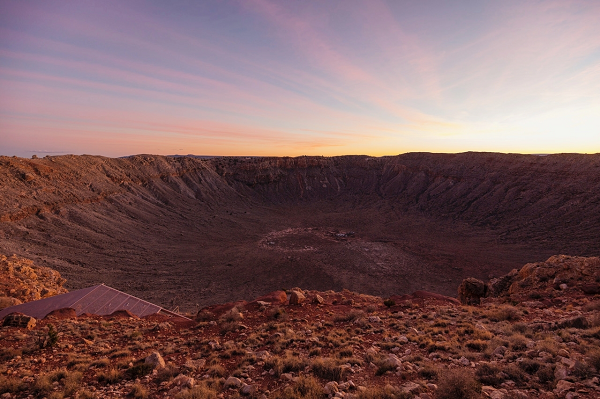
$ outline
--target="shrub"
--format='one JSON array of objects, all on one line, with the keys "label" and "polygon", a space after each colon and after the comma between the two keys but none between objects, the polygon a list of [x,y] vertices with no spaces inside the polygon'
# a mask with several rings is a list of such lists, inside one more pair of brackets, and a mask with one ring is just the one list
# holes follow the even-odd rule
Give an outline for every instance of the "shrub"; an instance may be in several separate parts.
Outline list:
[{"label": "shrub", "polygon": [[0,394],[9,393],[16,393],[23,390],[27,388],[25,384],[18,378],[11,377],[7,377],[0,375]]},{"label": "shrub", "polygon": [[391,299],[388,299],[384,301],[384,305],[389,308],[390,307],[391,307],[396,305],[395,301]]},{"label": "shrub", "polygon": [[552,366],[546,365],[538,370],[536,374],[542,384],[544,384],[549,383],[554,381],[554,370]]},{"label": "shrub", "polygon": [[342,379],[344,375],[344,369],[334,360],[330,358],[317,358],[312,363],[312,370],[315,375],[320,378],[324,379],[328,381],[338,381]]},{"label": "shrub", "polygon": [[429,380],[433,380],[437,379],[438,375],[438,370],[429,366],[426,366],[420,370],[419,371],[419,375],[423,378]]},{"label": "shrub", "polygon": [[480,395],[481,387],[475,380],[472,375],[464,370],[455,370],[449,370],[443,374],[439,381],[438,388],[436,392],[436,399],[477,399]]},{"label": "shrub", "polygon": [[207,370],[207,374],[212,377],[225,377],[227,374],[226,370],[219,364],[216,364],[212,366]]},{"label": "shrub", "polygon": [[480,352],[484,351],[487,347],[488,345],[485,341],[479,340],[473,340],[475,341],[470,341],[466,343],[466,347],[470,349],[475,351]]},{"label": "shrub", "polygon": [[522,370],[531,375],[535,374],[540,368],[541,364],[537,361],[529,359],[524,359],[523,361],[519,363],[519,366]]},{"label": "shrub", "polygon": [[159,383],[167,381],[169,381],[180,373],[180,371],[178,367],[170,365],[159,370],[156,376],[156,381]]},{"label": "shrub", "polygon": [[277,307],[272,307],[274,308],[270,308],[267,312],[267,316],[277,320],[286,321],[289,317],[285,310],[283,308]]},{"label": "shrub", "polygon": [[354,309],[349,312],[341,314],[336,314],[333,319],[334,322],[349,322],[364,317],[365,313],[363,311]]},{"label": "shrub", "polygon": [[145,387],[138,383],[137,383],[132,386],[130,391],[127,395],[127,397],[130,397],[136,399],[144,399],[148,398],[149,394],[147,389]]},{"label": "shrub", "polygon": [[499,368],[490,364],[484,363],[480,365],[475,374],[478,381],[485,385],[489,385],[497,387],[502,383],[505,379]]},{"label": "shrub", "polygon": [[154,367],[153,365],[148,363],[140,362],[127,369],[125,372],[128,378],[134,380],[145,376],[151,373]]},{"label": "shrub", "polygon": [[320,399],[324,397],[324,393],[323,389],[318,381],[313,377],[300,377],[298,381],[291,387],[286,388],[283,392],[275,395],[274,398],[279,399]]},{"label": "shrub", "polygon": [[589,353],[589,364],[596,368],[596,372],[600,372],[600,350],[596,350]]},{"label": "shrub", "polygon": [[243,315],[242,314],[238,309],[237,307],[234,307],[228,311],[221,316],[220,321],[223,322],[234,322],[239,321],[243,319]]},{"label": "shrub", "polygon": [[510,337],[510,348],[514,351],[521,351],[526,349],[527,347],[527,342],[526,338],[522,335],[519,334],[512,337]]},{"label": "shrub", "polygon": [[119,382],[123,378],[121,373],[118,369],[111,368],[106,371],[98,373],[96,377],[99,383],[104,384],[110,385]]},{"label": "shrub", "polygon": [[586,363],[578,361],[576,361],[575,365],[574,365],[572,373],[577,377],[580,379],[586,379],[592,377],[594,373],[592,367]]},{"label": "shrub", "polygon": [[1,349],[0,350],[0,361],[4,361],[3,362],[11,360],[17,356],[21,356],[23,352],[19,349],[11,348],[3,348]]},{"label": "shrub", "polygon": [[486,315],[491,321],[499,322],[500,321],[517,321],[520,317],[520,313],[518,309],[514,307],[509,305],[505,305],[492,310],[488,311]]}]

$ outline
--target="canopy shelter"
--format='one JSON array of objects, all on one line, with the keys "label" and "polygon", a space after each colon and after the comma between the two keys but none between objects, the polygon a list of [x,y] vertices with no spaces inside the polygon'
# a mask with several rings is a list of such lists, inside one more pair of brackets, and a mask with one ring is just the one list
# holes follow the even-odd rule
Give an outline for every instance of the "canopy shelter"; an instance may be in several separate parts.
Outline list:
[{"label": "canopy shelter", "polygon": [[0,320],[10,313],[18,312],[39,319],[43,318],[52,311],[65,308],[73,308],[78,316],[85,313],[98,315],[102,316],[109,315],[118,310],[126,310],[139,317],[160,313],[172,316],[186,318],[178,314],[167,310],[159,306],[102,284],[75,291],[13,306],[0,310]]}]

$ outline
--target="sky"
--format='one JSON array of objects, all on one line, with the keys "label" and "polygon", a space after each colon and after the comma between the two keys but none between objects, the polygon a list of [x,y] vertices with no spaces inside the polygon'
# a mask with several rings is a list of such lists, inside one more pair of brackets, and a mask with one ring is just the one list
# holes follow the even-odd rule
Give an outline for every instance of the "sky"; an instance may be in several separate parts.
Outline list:
[{"label": "sky", "polygon": [[377,156],[419,151],[452,153],[470,151],[533,153],[600,153],[600,0],[406,1],[355,0],[302,1],[236,0],[192,1],[0,1],[0,155],[37,156],[64,154],[91,154],[115,157],[136,154],[163,154],[286,156],[363,154]]}]

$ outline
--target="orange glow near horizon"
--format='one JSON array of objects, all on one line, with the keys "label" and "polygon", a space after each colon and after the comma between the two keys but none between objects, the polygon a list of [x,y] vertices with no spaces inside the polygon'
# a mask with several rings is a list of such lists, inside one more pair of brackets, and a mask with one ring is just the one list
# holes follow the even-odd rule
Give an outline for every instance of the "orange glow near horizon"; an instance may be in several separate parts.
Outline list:
[{"label": "orange glow near horizon", "polygon": [[258,0],[228,1],[193,4],[139,3],[4,2],[0,6],[0,155],[86,154],[121,156],[144,153],[163,154],[278,156],[363,154],[377,156],[419,151],[433,152],[600,153],[600,23],[600,3],[580,1],[521,2],[413,2],[376,0],[367,4],[336,1],[321,3]]}]

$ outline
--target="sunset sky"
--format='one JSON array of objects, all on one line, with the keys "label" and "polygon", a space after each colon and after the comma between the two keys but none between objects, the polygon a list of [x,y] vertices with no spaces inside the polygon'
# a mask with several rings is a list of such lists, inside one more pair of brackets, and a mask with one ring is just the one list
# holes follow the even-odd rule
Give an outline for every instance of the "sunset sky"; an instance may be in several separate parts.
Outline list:
[{"label": "sunset sky", "polygon": [[178,1],[0,1],[0,154],[24,156],[72,153],[120,156],[135,154],[262,155],[284,156],[361,154],[390,155],[414,151],[447,152],[480,151],[532,153],[600,152],[600,1],[480,1],[334,1],[270,1],[266,0]]}]

